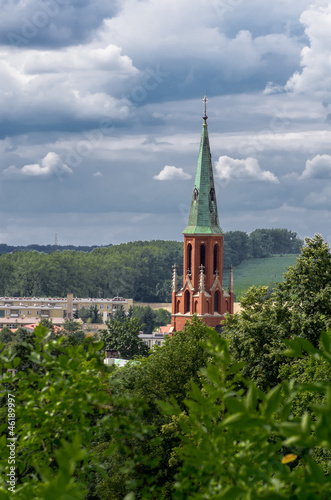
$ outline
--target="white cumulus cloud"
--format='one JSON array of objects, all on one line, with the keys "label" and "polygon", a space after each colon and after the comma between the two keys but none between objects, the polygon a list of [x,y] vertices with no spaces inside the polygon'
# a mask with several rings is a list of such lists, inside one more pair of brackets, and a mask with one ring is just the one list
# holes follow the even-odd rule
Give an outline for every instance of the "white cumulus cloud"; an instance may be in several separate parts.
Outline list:
[{"label": "white cumulus cloud", "polygon": [[307,179],[311,178],[320,179],[326,179],[331,177],[331,155],[318,155],[311,159],[312,160],[307,160],[305,168],[301,176],[301,179]]},{"label": "white cumulus cloud", "polygon": [[160,172],[159,174],[154,176],[153,178],[157,180],[163,181],[166,180],[186,180],[191,179],[192,176],[189,174],[184,172],[183,168],[172,166],[170,166],[166,165]]},{"label": "white cumulus cloud", "polygon": [[62,160],[59,155],[53,152],[49,152],[41,161],[40,163],[30,164],[25,165],[21,168],[14,166],[10,166],[9,168],[5,169],[3,173],[8,176],[13,176],[38,177],[45,178],[50,177],[55,175],[59,177],[72,174],[72,169],[65,164]]},{"label": "white cumulus cloud", "polygon": [[288,81],[285,87],[286,90],[294,92],[312,92],[323,93],[330,90],[331,84],[331,60],[330,55],[331,33],[331,2],[325,7],[316,5],[311,7],[303,12],[300,18],[301,23],[305,26],[305,32],[309,40],[309,46],[305,46],[301,52],[301,62],[302,70],[295,73]]},{"label": "white cumulus cloud", "polygon": [[236,159],[226,156],[220,156],[215,165],[216,177],[220,179],[229,181],[235,179],[249,178],[261,181],[279,183],[278,178],[271,172],[266,170],[262,170],[258,163],[257,159],[249,157],[245,159]]}]

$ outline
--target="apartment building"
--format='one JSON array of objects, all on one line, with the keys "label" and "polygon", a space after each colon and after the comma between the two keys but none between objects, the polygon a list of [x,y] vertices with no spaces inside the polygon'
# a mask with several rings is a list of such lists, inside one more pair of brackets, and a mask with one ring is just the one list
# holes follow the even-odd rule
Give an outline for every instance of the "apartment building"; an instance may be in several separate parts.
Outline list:
[{"label": "apartment building", "polygon": [[88,309],[92,306],[96,306],[105,323],[115,312],[118,308],[123,307],[126,313],[133,304],[133,299],[126,299],[122,297],[106,298],[75,298],[69,293],[66,298],[17,297],[0,297],[0,329],[4,326],[11,328],[40,321],[42,318],[51,319],[54,325],[60,325],[68,318],[72,318],[77,310],[84,308]]}]

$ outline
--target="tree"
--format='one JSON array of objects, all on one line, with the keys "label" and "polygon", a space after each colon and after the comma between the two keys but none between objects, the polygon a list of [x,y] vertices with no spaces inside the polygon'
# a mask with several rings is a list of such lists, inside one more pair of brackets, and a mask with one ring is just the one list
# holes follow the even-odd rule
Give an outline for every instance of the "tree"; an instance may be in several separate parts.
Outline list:
[{"label": "tree", "polygon": [[168,311],[162,308],[155,310],[155,325],[156,327],[169,325],[168,324],[171,322],[171,313]]},{"label": "tree", "polygon": [[101,315],[98,309],[96,304],[92,305],[88,308],[84,307],[79,308],[75,313],[75,319],[80,319],[85,323],[103,323],[103,320]]},{"label": "tree", "polygon": [[[180,433],[177,426],[171,426],[172,420],[161,411],[158,401],[161,400],[168,403],[175,398],[183,412],[185,408],[184,401],[190,391],[192,382],[200,385],[200,376],[199,369],[206,366],[209,355],[204,344],[212,330],[195,317],[191,322],[186,325],[184,331],[177,332],[160,347],[153,348],[148,356],[133,364],[129,363],[119,370],[114,372],[111,377],[112,394],[116,397],[123,397],[132,403],[125,408],[125,417],[129,422],[140,413],[140,418],[135,425],[140,435],[131,436],[132,432],[126,420],[121,430],[112,436],[110,445],[116,447],[117,453],[105,463],[108,457],[101,456],[100,461],[109,469],[109,478],[101,479],[98,489],[102,499],[123,498],[133,487],[138,499],[142,493],[140,484],[146,482],[149,486],[145,498],[168,499],[172,488],[178,464],[174,459],[176,447],[180,445]],[[144,457],[143,465],[131,457]]]},{"label": "tree", "polygon": [[139,319],[141,326],[142,331],[146,334],[152,334],[154,330],[156,313],[152,310],[150,306],[134,306],[133,308],[132,317]]},{"label": "tree", "polygon": [[245,260],[249,258],[250,254],[250,242],[249,237],[246,232],[240,231],[232,231],[225,233],[224,237],[223,256],[223,265],[224,269],[229,268],[231,265],[236,266]]},{"label": "tree", "polygon": [[[19,367],[21,361],[8,353],[0,355],[1,383],[1,406],[7,412],[0,412],[0,427],[2,431],[0,438],[1,449],[4,450],[0,463],[0,497],[6,500],[14,497],[20,500],[31,498],[38,500],[62,498],[66,497],[82,500],[86,497],[91,470],[96,466],[94,456],[89,453],[91,441],[100,439],[103,427],[110,429],[104,420],[103,426],[95,426],[97,418],[103,418],[107,412],[109,397],[105,376],[107,371],[98,352],[103,344],[90,342],[86,351],[80,347],[65,349],[61,346],[62,338],[49,342],[47,327],[37,326],[28,350],[39,371],[28,369],[23,372]],[[15,424],[10,425],[17,438],[15,449],[16,460],[14,466],[16,480],[14,484],[15,496],[7,483],[9,448],[5,429],[8,429],[7,413],[15,413]],[[20,370],[15,376],[6,371],[9,368]],[[61,354],[54,356],[54,349]]]},{"label": "tree", "polygon": [[279,382],[279,368],[285,361],[283,354],[284,347],[281,341],[298,335],[308,340],[317,346],[321,333],[331,322],[331,256],[329,248],[320,235],[311,239],[306,237],[306,244],[296,262],[295,266],[291,266],[285,275],[282,283],[276,285],[273,292],[269,295],[267,287],[252,287],[243,299],[241,303],[243,309],[242,313],[227,317],[224,333],[230,339],[230,350],[236,360],[245,362],[244,374],[254,380],[257,385],[264,390],[275,385]]},{"label": "tree", "polygon": [[76,345],[84,343],[85,339],[85,334],[83,330],[81,328],[81,324],[73,319],[69,318],[63,323],[63,325],[60,333],[64,336],[66,343],[72,345],[72,344]]},{"label": "tree", "polygon": [[[331,399],[323,406],[316,408],[316,422],[306,414],[298,418],[293,417],[291,410],[293,398],[298,393],[305,393],[306,389],[286,381],[264,394],[248,381],[245,392],[237,389],[240,378],[240,367],[232,364],[225,340],[214,334],[210,347],[211,361],[203,372],[202,388],[194,385],[187,402],[187,415],[183,416],[178,405],[161,404],[165,411],[177,419],[179,428],[185,434],[182,446],[177,450],[182,461],[176,476],[176,484],[171,498],[181,500],[187,498],[204,499],[280,499],[290,498],[294,500],[309,499],[327,500],[330,496],[331,476],[325,474],[312,457],[315,447],[322,446],[326,450],[331,451],[331,432],[325,433],[325,425],[331,425]],[[331,341],[325,337],[324,353],[316,350],[315,354],[320,360],[325,359],[331,368]],[[330,381],[319,384],[320,392],[325,395],[331,388]],[[298,346],[295,341],[289,343],[297,352]],[[311,390],[318,391],[318,385],[311,384]]]},{"label": "tree", "polygon": [[9,328],[5,326],[5,327],[2,328],[0,332],[0,342],[4,344],[6,344],[12,341],[14,337],[14,336],[12,332]]},{"label": "tree", "polygon": [[139,337],[139,333],[141,329],[141,324],[137,318],[128,318],[121,321],[116,319],[112,319],[106,323],[108,329],[101,332],[101,339],[105,344],[105,348],[108,349],[117,350],[118,356],[124,359],[131,359],[135,356],[146,356],[148,353],[148,347]]},{"label": "tree", "polygon": [[279,368],[286,359],[283,353],[285,347],[281,340],[290,336],[285,333],[276,322],[273,297],[268,292],[268,287],[251,287],[241,301],[241,313],[227,316],[226,321],[226,326],[223,330],[223,335],[229,339],[230,343],[230,351],[235,360],[244,362],[243,375],[252,380],[260,389],[265,390],[279,383]]},{"label": "tree", "polygon": [[282,328],[290,335],[300,335],[307,339],[317,346],[322,332],[330,324],[331,318],[331,255],[329,246],[319,234],[313,238],[306,238],[306,244],[296,262],[295,266],[290,266],[288,271],[284,276],[283,282],[279,284],[275,291],[275,310],[281,320]]},{"label": "tree", "polygon": [[[90,341],[86,351],[82,346],[62,348],[63,338],[51,340],[46,328],[38,326],[30,345],[30,356],[40,371],[30,369],[12,376],[8,369],[17,369],[21,361],[8,351],[0,354],[0,420],[2,457],[0,461],[0,496],[5,500],[13,498],[7,482],[9,449],[7,431],[16,432],[15,497],[19,500],[30,498],[37,500],[65,498],[103,500],[125,498],[169,500],[200,499],[254,499],[329,500],[331,487],[331,476],[323,472],[314,454],[319,449],[331,452],[331,383],[329,379],[297,385],[287,380],[265,393],[241,376],[242,363],[234,363],[224,338],[195,318],[182,332],[178,332],[162,346],[152,351],[152,355],[112,372],[104,365],[100,351],[103,345]],[[322,348],[318,349],[301,336],[287,342],[287,355],[306,358],[308,352],[331,372],[331,331],[321,337]],[[321,404],[314,408],[315,417],[295,414],[293,403],[298,396],[305,396],[307,392],[321,394]],[[15,428],[8,415],[13,415],[15,407]]]}]

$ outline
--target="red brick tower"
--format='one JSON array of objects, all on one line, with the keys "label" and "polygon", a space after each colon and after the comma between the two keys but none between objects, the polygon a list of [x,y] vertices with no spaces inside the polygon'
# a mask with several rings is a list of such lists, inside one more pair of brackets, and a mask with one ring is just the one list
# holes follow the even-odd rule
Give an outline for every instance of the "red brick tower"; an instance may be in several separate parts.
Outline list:
[{"label": "red brick tower", "polygon": [[195,313],[209,326],[216,327],[220,324],[226,312],[233,314],[233,271],[230,269],[230,277],[229,290],[225,291],[222,286],[223,262],[223,232],[219,224],[215,189],[207,125],[206,105],[208,100],[206,95],[203,100],[205,107],[203,127],[197,168],[188,225],[184,231],[184,245],[183,288],[178,292],[177,285],[177,266],[173,267],[172,308],[172,331],[182,330],[187,320],[191,319]]}]

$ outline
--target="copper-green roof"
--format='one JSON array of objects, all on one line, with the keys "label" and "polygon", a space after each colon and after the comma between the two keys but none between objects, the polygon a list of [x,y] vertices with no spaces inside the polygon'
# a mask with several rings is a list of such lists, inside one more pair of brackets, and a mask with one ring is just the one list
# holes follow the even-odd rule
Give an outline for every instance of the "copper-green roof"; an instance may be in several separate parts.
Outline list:
[{"label": "copper-green roof", "polygon": [[208,133],[207,118],[205,115],[202,132],[199,155],[190,211],[188,225],[183,232],[185,234],[218,234],[223,232],[219,224],[215,189],[212,164]]}]

